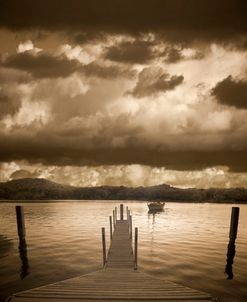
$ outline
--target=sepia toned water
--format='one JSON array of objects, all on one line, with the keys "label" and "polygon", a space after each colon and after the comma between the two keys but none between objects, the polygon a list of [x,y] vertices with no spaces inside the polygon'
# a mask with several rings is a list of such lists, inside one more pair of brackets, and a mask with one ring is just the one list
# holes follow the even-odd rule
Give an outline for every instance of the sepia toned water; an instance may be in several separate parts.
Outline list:
[{"label": "sepia toned water", "polygon": [[[231,265],[229,259],[228,276],[225,272],[227,248],[229,237],[229,227],[232,205],[221,204],[177,203],[166,203],[165,211],[157,214],[149,214],[146,202],[123,202],[131,209],[133,216],[133,227],[137,226],[139,230],[139,268],[149,274],[160,278],[169,280],[210,293],[224,302],[242,302],[247,301],[247,205],[240,205],[240,215],[238,237],[236,241],[236,252],[232,268],[233,278],[229,280]],[[109,245],[109,218],[114,207],[121,202],[101,201],[67,201],[65,202],[23,203],[25,214],[27,248],[19,248],[19,242],[16,225],[15,206],[21,203],[0,203],[0,301],[4,301],[6,297],[12,293],[87,273],[98,269],[102,267],[101,227],[105,226],[107,230],[107,241]]]}]

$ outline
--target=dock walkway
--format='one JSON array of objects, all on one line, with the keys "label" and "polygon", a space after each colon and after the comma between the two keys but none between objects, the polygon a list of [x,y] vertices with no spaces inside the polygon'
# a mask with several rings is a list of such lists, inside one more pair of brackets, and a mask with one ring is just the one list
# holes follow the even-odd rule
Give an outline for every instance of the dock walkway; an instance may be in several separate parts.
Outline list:
[{"label": "dock walkway", "polygon": [[133,301],[144,301],[148,302],[155,301],[189,302],[218,301],[212,298],[209,294],[187,287],[171,282],[158,279],[135,269],[135,264],[132,246],[132,239],[130,238],[129,215],[127,220],[114,220],[114,230],[106,262],[103,269],[95,272],[52,284],[17,293],[12,296],[10,301],[17,302],[45,302],[49,301],[58,302],[81,301],[85,302],[114,301],[120,302]]}]

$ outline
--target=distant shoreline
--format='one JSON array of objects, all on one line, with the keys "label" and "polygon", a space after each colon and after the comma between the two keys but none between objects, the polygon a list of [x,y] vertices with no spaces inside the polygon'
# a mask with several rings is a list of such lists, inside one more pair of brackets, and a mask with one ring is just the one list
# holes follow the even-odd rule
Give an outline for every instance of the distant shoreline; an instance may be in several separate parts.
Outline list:
[{"label": "distant shoreline", "polygon": [[[28,203],[32,204],[39,203],[56,203],[77,202],[120,202],[124,203],[128,202],[129,203],[133,202],[146,203],[151,201],[145,200],[130,200],[104,199],[76,199],[64,199],[58,200],[60,199],[48,200],[22,200],[1,200],[0,198],[0,204],[3,203]],[[198,201],[178,200],[165,200],[166,203],[186,203],[207,204],[207,203],[214,204],[247,204],[247,201],[224,201],[226,200],[218,201],[211,200],[205,201]]]},{"label": "distant shoreline", "polygon": [[97,200],[102,201],[120,201],[124,202],[137,201],[143,202],[152,201],[159,201],[185,203],[213,203],[234,204],[238,203],[247,204],[247,189],[243,188],[216,188],[202,189],[192,188],[184,189],[178,188],[165,184],[155,185],[157,186],[141,187],[109,186],[93,187],[76,187],[60,184],[43,179],[31,178],[23,179],[15,180],[4,183],[0,183],[0,202],[28,202],[32,203],[39,202],[46,202],[91,201]]}]

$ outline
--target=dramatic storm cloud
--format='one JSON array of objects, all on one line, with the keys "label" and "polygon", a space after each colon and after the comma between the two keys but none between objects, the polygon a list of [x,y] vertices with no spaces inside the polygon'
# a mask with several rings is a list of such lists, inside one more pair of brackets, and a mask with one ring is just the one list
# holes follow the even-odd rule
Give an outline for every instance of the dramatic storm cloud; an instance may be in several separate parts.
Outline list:
[{"label": "dramatic storm cloud", "polygon": [[218,186],[223,187],[247,186],[247,139],[247,32],[246,5],[244,1],[189,1],[157,0],[151,1],[63,1],[1,1],[0,9],[0,181],[26,177],[40,177],[71,184],[86,186],[123,184],[133,186],[166,183],[183,187],[193,186],[200,187]]},{"label": "dramatic storm cloud", "polygon": [[65,58],[57,58],[43,53],[39,54],[33,55],[27,52],[19,53],[13,56],[7,57],[3,64],[4,67],[13,68],[29,72],[31,73],[31,75],[37,78],[54,77],[65,77],[73,73],[78,67],[76,60],[69,60]]},{"label": "dramatic storm cloud", "polygon": [[226,105],[233,106],[240,108],[244,108],[247,109],[247,79],[245,80],[238,80],[231,77],[233,76],[229,76],[217,84],[212,91],[213,95],[215,95],[221,103]]},{"label": "dramatic storm cloud", "polygon": [[126,32],[132,34],[138,34],[147,31],[157,31],[162,33],[171,40],[176,41],[207,40],[233,40],[239,36],[245,36],[247,27],[246,14],[246,5],[245,1],[227,1],[222,0],[216,1],[211,0],[205,1],[191,1],[155,0],[151,2],[139,0],[131,1],[122,0],[118,1],[113,0],[109,0],[102,2],[95,0],[86,1],[74,0],[68,1],[64,0],[47,1],[49,0],[37,1],[25,0],[20,2],[16,0],[1,1],[0,12],[0,25],[15,30],[41,28],[49,30],[88,30],[95,31],[100,29],[104,31],[117,32]]},{"label": "dramatic storm cloud", "polygon": [[137,83],[132,92],[133,95],[137,97],[141,97],[146,96],[153,95],[160,92],[165,92],[169,90],[173,90],[174,88],[180,84],[181,84],[184,79],[183,75],[178,76],[174,75],[170,76],[169,74],[164,72],[162,69],[153,67],[148,67],[150,68],[144,68],[139,74],[138,82]]},{"label": "dramatic storm cloud", "polygon": [[113,46],[107,49],[106,56],[106,58],[110,59],[110,60],[128,63],[146,63],[151,59],[152,55],[151,46],[153,44],[147,41],[141,41],[135,40],[137,41],[129,42],[123,42],[116,46]]}]

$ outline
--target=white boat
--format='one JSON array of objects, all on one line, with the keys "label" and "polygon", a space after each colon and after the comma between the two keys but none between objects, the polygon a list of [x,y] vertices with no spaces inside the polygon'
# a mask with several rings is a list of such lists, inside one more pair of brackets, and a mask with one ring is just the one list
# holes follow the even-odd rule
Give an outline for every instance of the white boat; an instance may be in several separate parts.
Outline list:
[{"label": "white boat", "polygon": [[148,202],[148,205],[149,211],[162,211],[165,205],[165,202],[157,201],[151,201],[153,202]]}]

